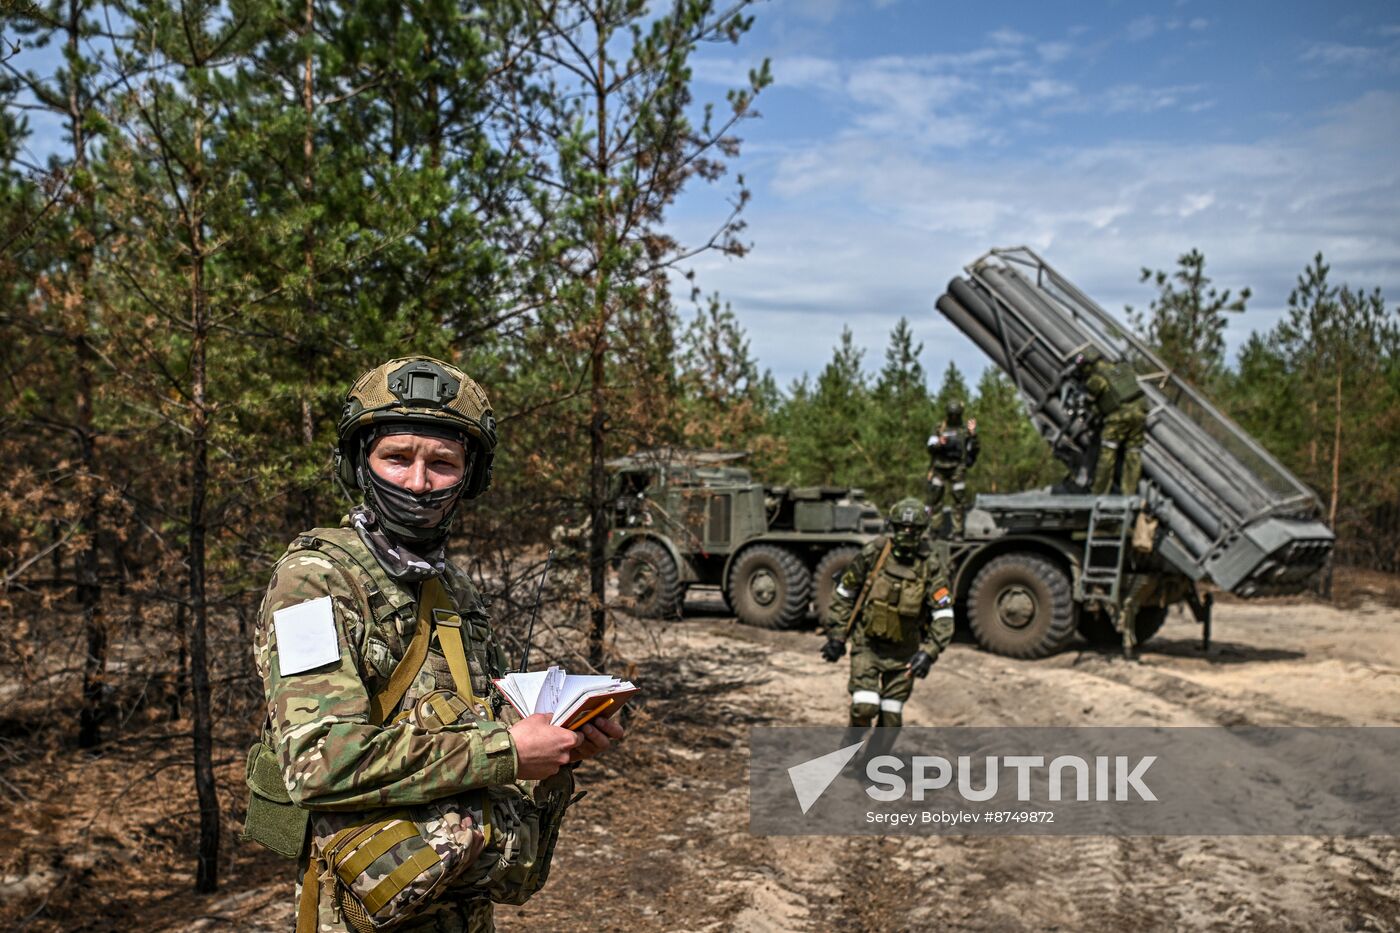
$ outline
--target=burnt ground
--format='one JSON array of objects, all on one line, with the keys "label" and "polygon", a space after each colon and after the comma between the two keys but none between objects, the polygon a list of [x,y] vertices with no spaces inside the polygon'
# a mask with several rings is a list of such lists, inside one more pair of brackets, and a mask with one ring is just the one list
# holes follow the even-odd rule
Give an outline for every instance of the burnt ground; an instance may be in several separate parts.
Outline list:
[{"label": "burnt ground", "polygon": [[[823,664],[811,632],[765,632],[739,626],[701,592],[689,601],[685,620],[664,626],[621,620],[615,648],[633,661],[647,699],[631,711],[628,740],[613,753],[581,767],[578,781],[590,793],[571,810],[548,888],[525,907],[498,910],[500,930],[1103,930],[1136,929],[1383,930],[1400,928],[1400,839],[1370,837],[755,837],[747,831],[748,728],[754,724],[841,723],[845,716],[844,667]],[[1201,654],[1198,626],[1176,613],[1136,663],[1086,647],[1034,662],[1008,660],[956,641],[908,703],[906,723],[924,725],[1395,725],[1400,724],[1400,610],[1383,605],[1394,583],[1380,579],[1348,582],[1341,608],[1304,599],[1218,603],[1213,651]],[[289,930],[293,913],[288,865],[233,841],[241,811],[229,814],[223,890],[207,899],[190,894],[193,814],[185,723],[154,723],[95,757],[68,746],[21,757],[32,722],[0,718],[0,837],[3,841],[0,918],[6,928],[42,930]],[[238,801],[247,722],[231,715],[220,724],[221,797]]]}]

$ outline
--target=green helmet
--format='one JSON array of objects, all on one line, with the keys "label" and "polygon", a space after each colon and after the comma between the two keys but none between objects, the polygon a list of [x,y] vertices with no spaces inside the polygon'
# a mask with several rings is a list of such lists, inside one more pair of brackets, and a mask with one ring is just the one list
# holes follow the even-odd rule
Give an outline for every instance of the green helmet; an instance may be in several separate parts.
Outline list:
[{"label": "green helmet", "polygon": [[1103,358],[1103,353],[1095,346],[1091,344],[1086,344],[1077,351],[1074,358],[1074,366],[1076,370],[1084,371],[1095,363]]},{"label": "green helmet", "polygon": [[445,362],[422,356],[394,359],[359,376],[347,394],[339,422],[335,466],[338,475],[351,489],[359,486],[356,470],[358,437],[374,424],[414,422],[426,427],[455,429],[466,436],[469,468],[461,495],[473,499],[489,488],[496,443],[496,420],[488,399],[481,387],[461,370]]},{"label": "green helmet", "polygon": [[897,551],[911,551],[917,547],[918,543],[930,524],[928,512],[923,502],[913,497],[907,497],[898,501],[890,511],[888,517],[892,528],[893,546]]},{"label": "green helmet", "polygon": [[964,414],[964,405],[962,401],[956,399],[949,402],[946,409],[946,417],[949,424],[961,424]]}]

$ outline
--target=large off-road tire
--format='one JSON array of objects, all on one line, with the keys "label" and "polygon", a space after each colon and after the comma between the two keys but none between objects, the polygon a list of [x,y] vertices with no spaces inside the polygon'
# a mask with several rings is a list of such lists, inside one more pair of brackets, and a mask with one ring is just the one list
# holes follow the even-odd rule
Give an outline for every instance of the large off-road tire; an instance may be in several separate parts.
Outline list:
[{"label": "large off-road tire", "polygon": [[[1082,612],[1078,626],[1079,633],[1091,644],[1111,646],[1121,645],[1122,636],[1114,627],[1106,612]],[[1169,607],[1154,607],[1140,608],[1136,613],[1134,626],[1136,644],[1141,645],[1153,637],[1165,623]]]},{"label": "large off-road tire", "polygon": [[795,554],[778,546],[760,544],[749,548],[739,555],[730,573],[726,588],[727,596],[741,622],[752,626],[771,629],[787,629],[799,625],[807,613],[812,591],[811,573]]},{"label": "large off-road tire", "polygon": [[983,647],[995,653],[1020,658],[1041,658],[1058,651],[1069,642],[1075,632],[1075,610],[1068,576],[1063,569],[1045,557],[1029,553],[1015,553],[1001,556],[989,562],[975,577],[968,598],[968,614],[973,634]]},{"label": "large off-road tire", "polygon": [[644,539],[635,543],[625,551],[619,569],[619,592],[632,600],[632,611],[642,618],[675,619],[680,617],[684,596],[684,588],[679,579],[679,570],[673,557],[665,547],[653,540]]},{"label": "large off-road tire", "polygon": [[813,574],[814,602],[815,615],[819,624],[825,619],[838,585],[848,566],[860,552],[859,547],[836,547],[826,553],[817,564]]}]

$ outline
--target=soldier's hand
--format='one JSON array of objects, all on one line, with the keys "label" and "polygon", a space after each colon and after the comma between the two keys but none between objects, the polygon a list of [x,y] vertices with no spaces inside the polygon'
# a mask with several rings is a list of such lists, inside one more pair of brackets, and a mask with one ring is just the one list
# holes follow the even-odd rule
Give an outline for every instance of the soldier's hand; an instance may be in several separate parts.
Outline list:
[{"label": "soldier's hand", "polygon": [[515,744],[517,759],[517,778],[524,780],[536,780],[550,777],[562,767],[574,759],[572,753],[586,742],[585,735],[553,725],[549,714],[537,713],[520,720],[511,727],[509,731]]},{"label": "soldier's hand", "polygon": [[577,732],[584,737],[584,742],[572,751],[571,761],[580,761],[594,756],[609,748],[624,735],[623,727],[611,719],[598,717],[581,727]]},{"label": "soldier's hand", "polygon": [[837,661],[844,655],[846,646],[843,640],[829,637],[821,649],[821,656],[828,662],[833,663]]},{"label": "soldier's hand", "polygon": [[908,665],[910,670],[914,677],[922,679],[927,676],[935,659],[926,652],[921,649],[911,657]]}]

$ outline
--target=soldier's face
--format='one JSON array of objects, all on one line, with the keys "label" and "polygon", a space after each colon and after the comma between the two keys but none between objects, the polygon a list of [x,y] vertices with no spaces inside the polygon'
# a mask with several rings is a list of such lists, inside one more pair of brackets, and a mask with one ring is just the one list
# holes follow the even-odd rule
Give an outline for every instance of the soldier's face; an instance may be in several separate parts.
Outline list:
[{"label": "soldier's face", "polygon": [[372,444],[368,456],[369,467],[382,479],[416,494],[420,494],[452,487],[461,481],[465,472],[466,452],[460,443],[439,438],[406,434],[381,437]]}]

